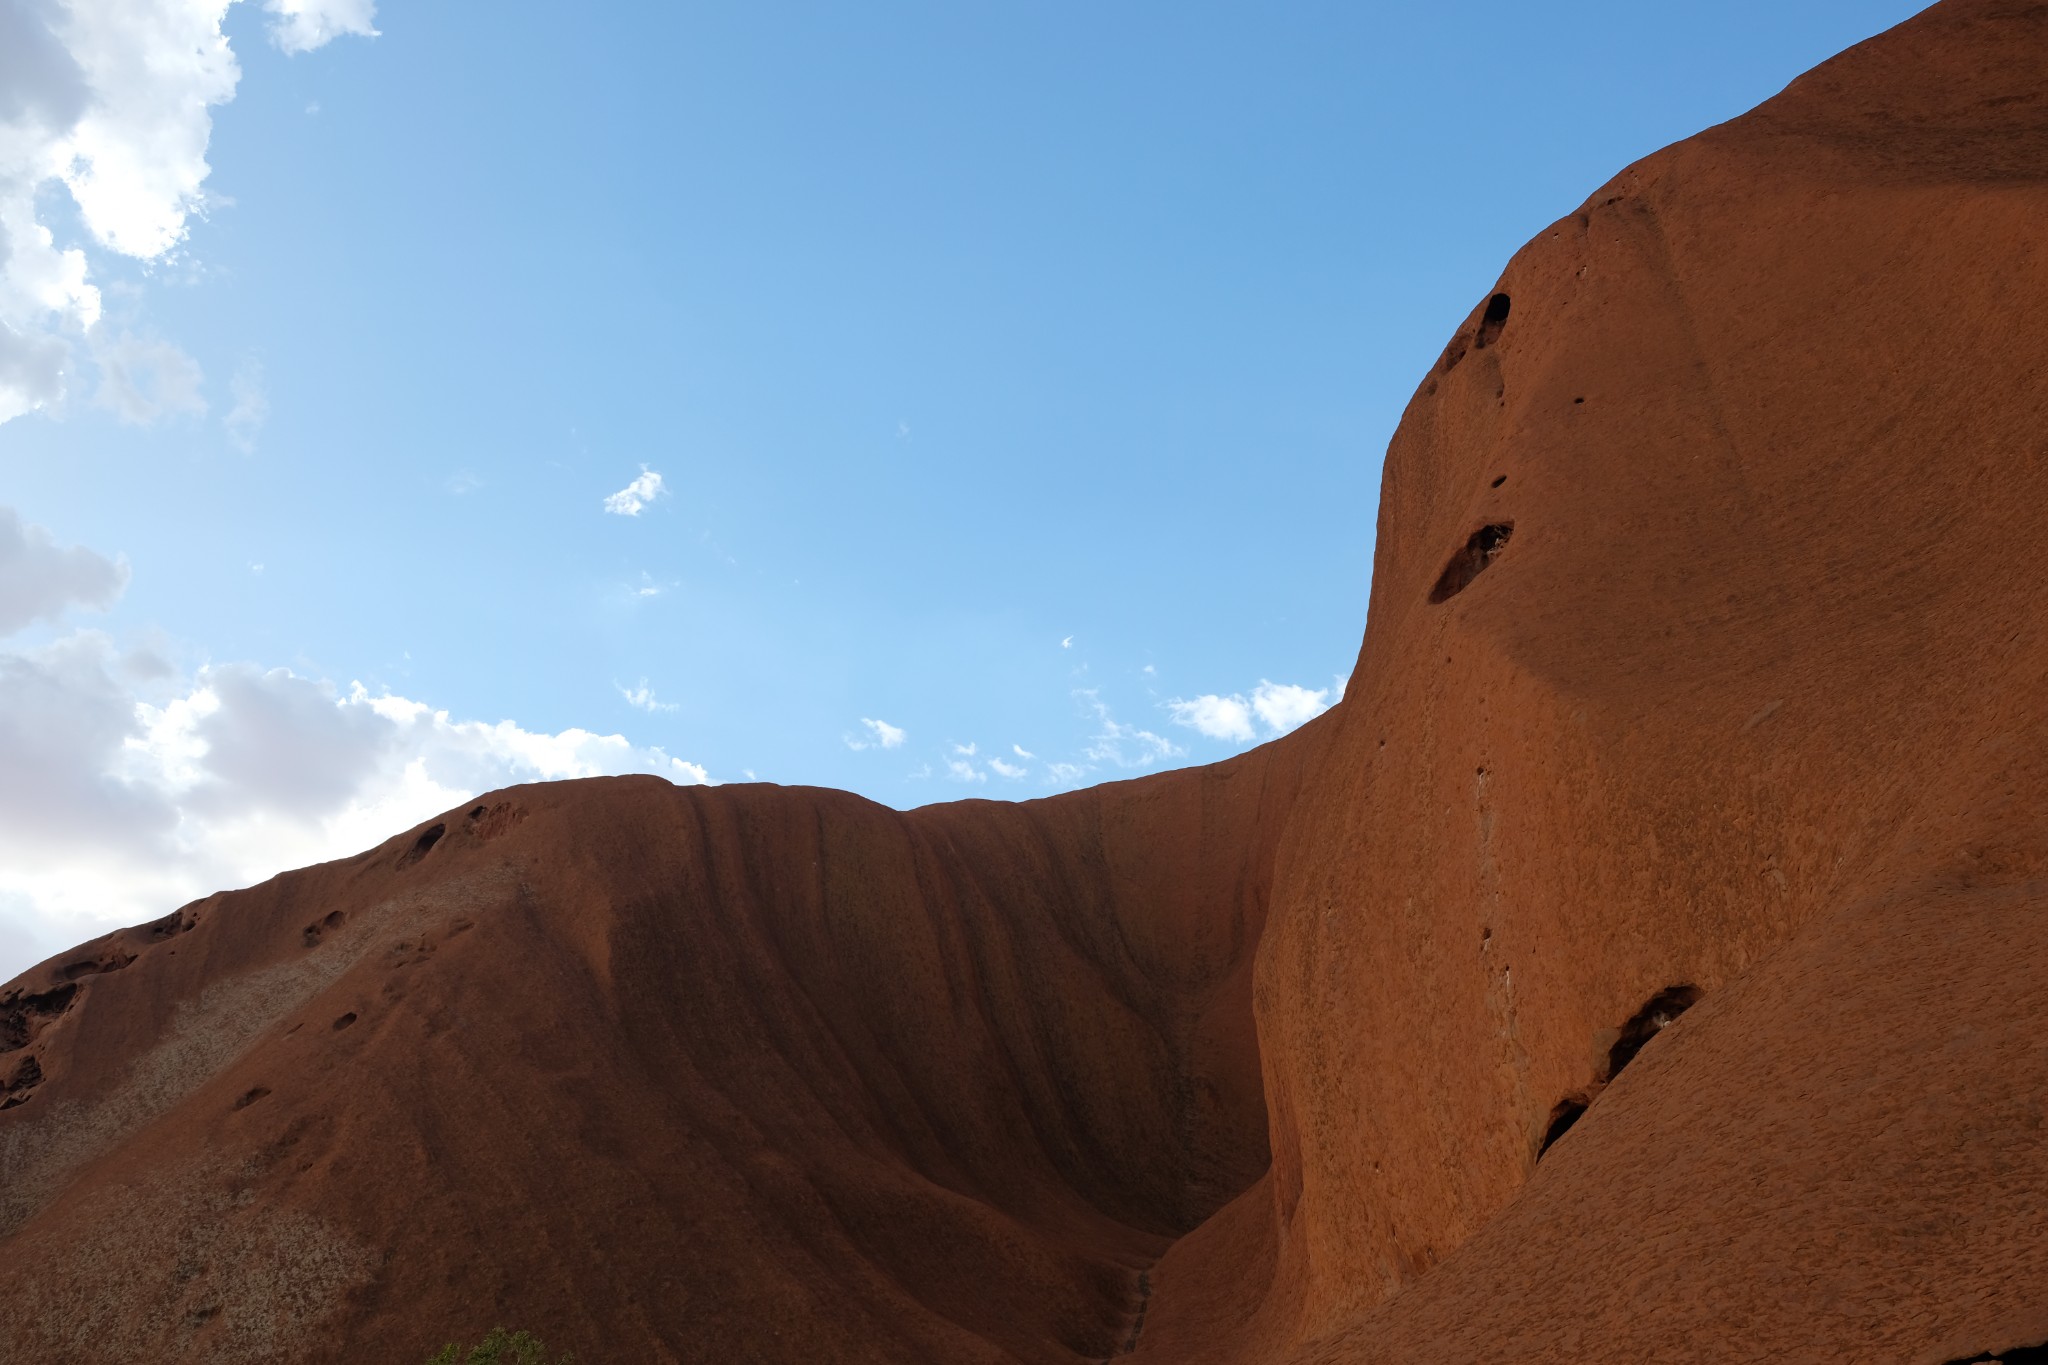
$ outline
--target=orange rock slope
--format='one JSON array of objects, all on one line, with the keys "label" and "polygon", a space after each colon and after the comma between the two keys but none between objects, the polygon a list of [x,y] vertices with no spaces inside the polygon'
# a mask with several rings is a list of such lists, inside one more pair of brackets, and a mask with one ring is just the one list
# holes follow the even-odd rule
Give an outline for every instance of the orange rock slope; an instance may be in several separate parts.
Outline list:
[{"label": "orange rock slope", "polygon": [[2048,954],[2048,563],[2028,548],[2048,481],[2048,393],[2031,305],[2048,276],[2048,3],[1952,0],[1820,67],[1758,110],[1635,165],[1520,252],[1424,381],[1387,455],[1369,628],[1346,702],[1299,733],[1227,763],[1015,806],[974,801],[899,814],[838,792],[618,779],[500,791],[354,859],[294,873],[81,947],[0,989],[0,1360],[408,1361],[503,1321],[592,1362],[1425,1362],[1958,1362],[2048,1340],[2048,1030],[2030,983]]}]

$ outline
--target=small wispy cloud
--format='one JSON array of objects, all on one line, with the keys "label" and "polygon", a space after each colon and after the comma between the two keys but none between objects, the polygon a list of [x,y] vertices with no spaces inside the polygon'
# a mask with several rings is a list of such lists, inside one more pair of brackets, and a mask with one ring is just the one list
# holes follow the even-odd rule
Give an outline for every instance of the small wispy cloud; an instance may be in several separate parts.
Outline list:
[{"label": "small wispy cloud", "polygon": [[978,752],[978,743],[971,742],[963,745],[956,742],[950,746],[953,754],[963,757],[975,757]]},{"label": "small wispy cloud", "polygon": [[636,599],[647,599],[661,596],[679,586],[679,580],[672,580],[665,582],[655,580],[650,573],[642,570],[639,583],[626,585],[630,596]]},{"label": "small wispy cloud", "polygon": [[624,488],[604,499],[604,510],[609,513],[635,518],[649,505],[665,493],[663,475],[643,464],[640,475]]},{"label": "small wispy cloud", "polygon": [[1007,779],[1013,780],[1020,779],[1025,776],[1028,770],[1023,766],[1009,763],[999,758],[993,758],[987,759],[987,765],[990,770]]},{"label": "small wispy cloud", "polygon": [[868,731],[867,736],[847,735],[842,738],[849,749],[860,751],[875,749],[891,750],[900,747],[907,739],[907,730],[873,718],[862,718],[861,723]]},{"label": "small wispy cloud", "polygon": [[1119,768],[1137,768],[1184,755],[1186,751],[1165,737],[1133,725],[1118,722],[1095,688],[1077,690],[1074,694],[1096,718],[1098,727],[1083,755],[1092,763],[1107,763]]},{"label": "small wispy cloud", "polygon": [[978,770],[969,762],[963,759],[954,759],[947,762],[948,774],[952,780],[967,783],[986,783],[988,774]]},{"label": "small wispy cloud", "polygon": [[295,55],[317,49],[337,36],[350,35],[376,37],[380,32],[374,28],[376,0],[267,0],[264,7],[272,16],[268,31],[273,43],[287,54]]},{"label": "small wispy cloud", "polygon": [[1063,649],[1071,649],[1073,645],[1075,637],[1071,635],[1062,638],[1059,646]]},{"label": "small wispy cloud", "polygon": [[630,688],[615,684],[622,698],[629,704],[650,713],[671,712],[678,709],[678,704],[660,702],[644,677],[636,686]]},{"label": "small wispy cloud", "polygon": [[1017,757],[1029,760],[1037,757],[1033,753],[1022,748],[1022,746],[1013,743],[1013,751]]},{"label": "small wispy cloud", "polygon": [[124,334],[95,341],[94,354],[100,368],[100,381],[94,398],[97,404],[114,412],[123,422],[147,426],[176,415],[204,416],[208,406],[202,395],[203,371],[193,358],[169,342]]},{"label": "small wispy cloud", "polygon": [[263,371],[260,363],[253,359],[245,359],[237,368],[230,381],[230,394],[234,404],[221,420],[230,440],[242,453],[254,453],[256,437],[267,420],[270,409],[263,383]]}]

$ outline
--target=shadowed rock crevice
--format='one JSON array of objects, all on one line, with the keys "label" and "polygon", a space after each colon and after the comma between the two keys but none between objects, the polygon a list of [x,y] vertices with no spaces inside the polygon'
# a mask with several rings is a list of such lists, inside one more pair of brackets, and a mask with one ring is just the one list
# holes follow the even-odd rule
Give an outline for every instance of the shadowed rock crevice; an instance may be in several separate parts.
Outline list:
[{"label": "shadowed rock crevice", "polygon": [[26,1102],[43,1079],[43,1072],[38,1058],[32,1054],[22,1058],[9,1079],[0,1082],[0,1110],[12,1109]]},{"label": "shadowed rock crevice", "polygon": [[1430,603],[1441,603],[1461,592],[1498,558],[1506,547],[1513,532],[1513,522],[1500,522],[1486,525],[1473,532],[1464,545],[1447,563],[1429,594]]},{"label": "shadowed rock crevice", "polygon": [[1946,1365],[1989,1365],[1994,1362],[2002,1362],[2006,1365],[2048,1365],[2048,1343],[2029,1346],[2021,1346],[1994,1353],[1983,1353],[1949,1361]]},{"label": "shadowed rock crevice", "polygon": [[1579,1121],[1589,1108],[1590,1099],[1580,1096],[1571,1096],[1560,1101],[1551,1111],[1537,1153],[1539,1159]]},{"label": "shadowed rock crevice", "polygon": [[1604,1081],[1612,1081],[1637,1055],[1654,1036],[1700,999],[1702,993],[1696,986],[1681,984],[1662,989],[1620,1028],[1619,1036],[1608,1052]]},{"label": "shadowed rock crevice", "polygon": [[17,990],[0,999],[0,1053],[18,1050],[25,1047],[53,1022],[64,1015],[76,1001],[81,988],[75,980],[34,993]]},{"label": "shadowed rock crevice", "polygon": [[1489,299],[1476,332],[1474,342],[1475,349],[1484,349],[1497,341],[1503,331],[1510,312],[1510,297],[1505,293],[1496,293]]},{"label": "shadowed rock crevice", "polygon": [[421,833],[404,855],[399,860],[398,867],[402,869],[418,863],[433,849],[446,833],[446,824],[437,822]]}]

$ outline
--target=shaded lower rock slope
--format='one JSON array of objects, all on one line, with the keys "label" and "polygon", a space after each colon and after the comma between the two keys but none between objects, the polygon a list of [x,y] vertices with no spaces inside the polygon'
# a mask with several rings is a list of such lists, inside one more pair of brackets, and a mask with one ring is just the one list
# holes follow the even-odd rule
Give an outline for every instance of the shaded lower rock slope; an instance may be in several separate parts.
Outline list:
[{"label": "shaded lower rock slope", "polygon": [[1767,105],[1634,165],[1519,253],[1425,378],[1387,454],[1368,634],[1345,703],[1301,732],[1227,763],[1020,805],[971,802],[896,814],[842,793],[621,779],[499,792],[353,860],[295,873],[78,949],[0,989],[0,1359],[408,1360],[450,1336],[516,1321],[590,1361],[1314,1363],[2019,1360],[2048,1337],[2048,1029],[2032,987],[2048,941],[2048,570],[2031,541],[2048,489],[2048,390],[2031,308],[2048,283],[2048,4],[1951,0],[1808,74]]}]

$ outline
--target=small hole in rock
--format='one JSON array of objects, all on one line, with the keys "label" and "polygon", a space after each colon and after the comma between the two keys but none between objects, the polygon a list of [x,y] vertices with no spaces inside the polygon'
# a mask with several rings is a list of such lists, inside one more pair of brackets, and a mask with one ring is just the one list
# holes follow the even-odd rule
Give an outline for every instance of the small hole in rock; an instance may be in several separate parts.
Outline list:
[{"label": "small hole in rock", "polygon": [[354,1012],[347,1012],[335,1019],[332,1026],[335,1031],[344,1030],[357,1021],[358,1015]]},{"label": "small hole in rock", "polygon": [[1487,525],[1472,533],[1465,544],[1448,562],[1429,595],[1429,602],[1440,603],[1462,591],[1500,555],[1514,530],[1511,521]]},{"label": "small hole in rock", "polygon": [[1609,1051],[1606,1079],[1611,1081],[1637,1055],[1650,1039],[1700,999],[1702,992],[1695,986],[1683,984],[1665,988],[1656,994],[1622,1026],[1619,1037]]},{"label": "small hole in rock", "polygon": [[1588,1108],[1588,1101],[1575,1097],[1567,1097],[1554,1107],[1542,1142],[1538,1152],[1539,1159],[1555,1143],[1571,1129]]},{"label": "small hole in rock", "polygon": [[486,805],[478,805],[469,812],[467,818],[473,821],[480,818],[486,813],[487,809]]},{"label": "small hole in rock", "polygon": [[1583,404],[1585,401],[1584,397],[1575,397],[1573,401],[1575,405],[1578,404]]},{"label": "small hole in rock", "polygon": [[236,1110],[241,1110],[268,1096],[272,1092],[266,1087],[258,1086],[243,1094],[232,1107]]},{"label": "small hole in rock", "polygon": [[1474,348],[1483,349],[1496,341],[1502,332],[1510,311],[1510,297],[1504,293],[1496,293],[1488,301],[1475,337]]},{"label": "small hole in rock", "polygon": [[1500,475],[1492,480],[1490,486],[1493,488],[1499,488],[1506,482],[1507,475]]},{"label": "small hole in rock", "polygon": [[1467,338],[1461,332],[1453,338],[1446,348],[1441,363],[1442,372],[1447,373],[1454,369],[1466,355],[1468,346]]}]

